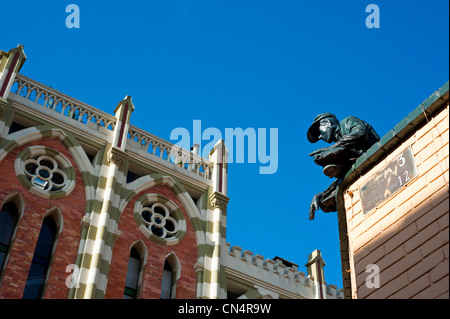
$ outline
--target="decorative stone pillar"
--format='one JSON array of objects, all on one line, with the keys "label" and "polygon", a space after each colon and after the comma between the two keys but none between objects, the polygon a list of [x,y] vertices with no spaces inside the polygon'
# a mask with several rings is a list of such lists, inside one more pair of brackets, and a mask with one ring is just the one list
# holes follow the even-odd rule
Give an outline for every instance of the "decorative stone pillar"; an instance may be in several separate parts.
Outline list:
[{"label": "decorative stone pillar", "polygon": [[131,114],[134,110],[134,106],[131,100],[131,97],[127,95],[124,100],[120,101],[114,112],[117,120],[114,131],[112,145],[114,147],[116,147],[122,150],[125,150],[126,141],[128,132],[129,121]]},{"label": "decorative stone pillar", "polygon": [[205,259],[205,280],[203,290],[204,297],[209,299],[226,298],[226,290],[225,273],[220,261],[221,255],[221,246],[225,247],[226,239],[226,209],[229,198],[226,196],[218,192],[214,192],[209,197],[211,209],[208,211],[206,231],[207,243],[211,244],[211,248]]},{"label": "decorative stone pillar", "polygon": [[15,79],[16,75],[20,70],[24,63],[26,59],[25,54],[23,50],[23,45],[19,44],[17,48],[12,49],[7,53],[0,50],[0,99],[6,100],[11,89],[11,87]]},{"label": "decorative stone pillar", "polygon": [[213,188],[214,192],[218,192],[227,195],[227,172],[228,168],[227,164],[228,160],[228,151],[226,148],[224,140],[220,140],[214,147],[209,156],[210,160],[214,163],[212,180],[214,181]]},{"label": "decorative stone pillar", "polygon": [[326,284],[324,274],[324,269],[325,263],[322,258],[320,250],[314,250],[308,257],[308,262],[305,266],[307,267],[307,272],[309,276],[313,279],[314,283],[315,299],[327,299],[326,294]]},{"label": "decorative stone pillar", "polygon": [[126,170],[128,157],[125,151],[129,121],[131,113],[134,109],[131,98],[127,96],[124,100],[120,102],[115,111],[117,120],[113,135],[112,144],[108,144],[106,151],[106,155],[103,161],[99,182],[96,193],[96,203],[91,214],[91,222],[88,231],[86,242],[84,246],[84,251],[80,279],[80,287],[75,294],[75,298],[93,299],[104,298],[107,284],[113,245],[115,240],[120,233],[117,228],[120,214],[119,208],[120,200],[120,195],[116,194],[126,177]]},{"label": "decorative stone pillar", "polygon": [[227,158],[228,154],[223,139],[216,144],[211,152],[209,157],[213,164],[213,171],[212,176],[213,186],[209,196],[209,209],[207,210],[206,233],[206,241],[210,248],[206,253],[205,260],[204,278],[203,285],[203,297],[209,299],[226,298],[226,281],[225,272],[220,260],[222,247],[226,247],[226,210],[229,199],[226,195],[227,187]]},{"label": "decorative stone pillar", "polygon": [[[10,50],[9,52],[0,51],[0,117],[6,112],[8,105],[7,99],[10,91],[15,79],[16,75],[20,70],[24,63],[26,58],[22,45],[18,45],[18,47]],[[2,130],[5,123],[0,123],[0,133]]]},{"label": "decorative stone pillar", "polygon": [[197,298],[203,298],[203,282],[205,266],[202,260],[199,259],[194,265],[194,270],[196,274],[197,278],[197,287],[196,292],[197,290],[196,297]]}]

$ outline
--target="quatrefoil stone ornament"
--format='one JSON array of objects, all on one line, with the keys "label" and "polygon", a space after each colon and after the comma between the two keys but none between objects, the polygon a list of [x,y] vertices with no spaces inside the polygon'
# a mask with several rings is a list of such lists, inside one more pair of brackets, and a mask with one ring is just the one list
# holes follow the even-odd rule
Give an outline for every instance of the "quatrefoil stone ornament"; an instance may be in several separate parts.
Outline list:
[{"label": "quatrefoil stone ornament", "polygon": [[169,210],[164,204],[160,203],[155,203],[148,207],[144,207],[141,212],[142,219],[144,220],[144,223],[151,232],[157,236],[163,238],[170,238],[174,236],[178,230],[178,224],[175,218],[171,217]]},{"label": "quatrefoil stone ornament", "polygon": [[180,208],[175,203],[164,196],[157,194],[146,194],[136,201],[134,209],[134,216],[139,228],[147,238],[159,244],[168,246],[178,244],[186,234],[186,221]]}]

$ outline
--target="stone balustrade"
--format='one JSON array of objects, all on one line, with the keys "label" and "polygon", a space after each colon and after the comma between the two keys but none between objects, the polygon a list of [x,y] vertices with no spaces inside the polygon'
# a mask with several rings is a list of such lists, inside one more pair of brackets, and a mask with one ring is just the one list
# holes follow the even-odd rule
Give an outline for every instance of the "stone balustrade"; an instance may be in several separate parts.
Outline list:
[{"label": "stone balustrade", "polygon": [[132,125],[129,126],[128,137],[129,139],[128,144],[132,148],[140,149],[149,154],[160,158],[164,160],[203,177],[210,180],[212,178],[213,162],[198,155],[188,150],[183,149],[169,142],[159,138],[151,134]]},{"label": "stone balustrade", "polygon": [[[107,135],[113,131],[116,125],[116,117],[93,107],[87,104],[62,93],[57,90],[36,81],[21,74],[17,74],[12,86],[10,97],[14,99],[18,97],[26,99],[28,104],[31,101],[33,106],[41,105],[46,114],[64,120],[80,129],[89,130]],[[129,125],[127,148],[141,151],[139,153],[151,159],[155,156],[167,162],[186,170],[194,173],[203,178],[212,180],[213,162],[194,153],[188,150],[182,149],[171,143],[149,133],[132,125]],[[67,121],[67,118],[75,122]]]},{"label": "stone balustrade", "polygon": [[70,118],[80,123],[85,124],[92,129],[96,128],[95,124],[113,132],[116,124],[116,118],[113,116],[64,94],[52,88],[42,84],[21,74],[17,74],[14,82],[11,88],[11,92],[33,102],[41,105],[46,108],[53,110],[54,112]]}]

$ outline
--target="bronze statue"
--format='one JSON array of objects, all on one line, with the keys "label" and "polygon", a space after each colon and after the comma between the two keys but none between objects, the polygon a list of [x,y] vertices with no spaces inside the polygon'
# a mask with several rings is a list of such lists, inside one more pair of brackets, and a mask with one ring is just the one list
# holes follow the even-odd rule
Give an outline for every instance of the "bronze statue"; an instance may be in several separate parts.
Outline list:
[{"label": "bronze statue", "polygon": [[315,211],[319,209],[326,213],[336,211],[336,193],[338,188],[346,174],[358,157],[366,151],[375,143],[380,140],[378,135],[372,126],[358,118],[350,116],[340,121],[331,113],[322,113],[316,117],[307,132],[307,138],[311,143],[315,143],[320,140],[334,144],[328,147],[321,148],[309,154],[313,159],[315,163],[323,167],[323,173],[328,177],[336,179],[326,190],[315,195],[312,200],[310,207],[309,216],[310,220],[314,219]]}]

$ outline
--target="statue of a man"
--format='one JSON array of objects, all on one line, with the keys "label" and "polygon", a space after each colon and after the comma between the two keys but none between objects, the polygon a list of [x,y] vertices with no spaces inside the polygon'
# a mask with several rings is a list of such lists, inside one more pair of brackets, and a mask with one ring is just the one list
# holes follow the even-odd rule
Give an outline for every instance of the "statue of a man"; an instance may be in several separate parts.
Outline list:
[{"label": "statue of a man", "polygon": [[315,163],[323,167],[323,173],[330,178],[334,177],[336,180],[324,191],[315,195],[310,205],[309,218],[310,220],[314,219],[315,211],[320,209],[325,212],[333,212],[337,210],[336,205],[336,196],[337,188],[356,159],[371,147],[375,143],[380,140],[379,136],[372,127],[372,126],[358,118],[350,116],[340,121],[331,113],[322,113],[316,117],[307,132],[307,138],[311,143],[315,143],[320,140],[330,143],[335,143],[331,146],[318,149],[308,155],[312,156]]}]

